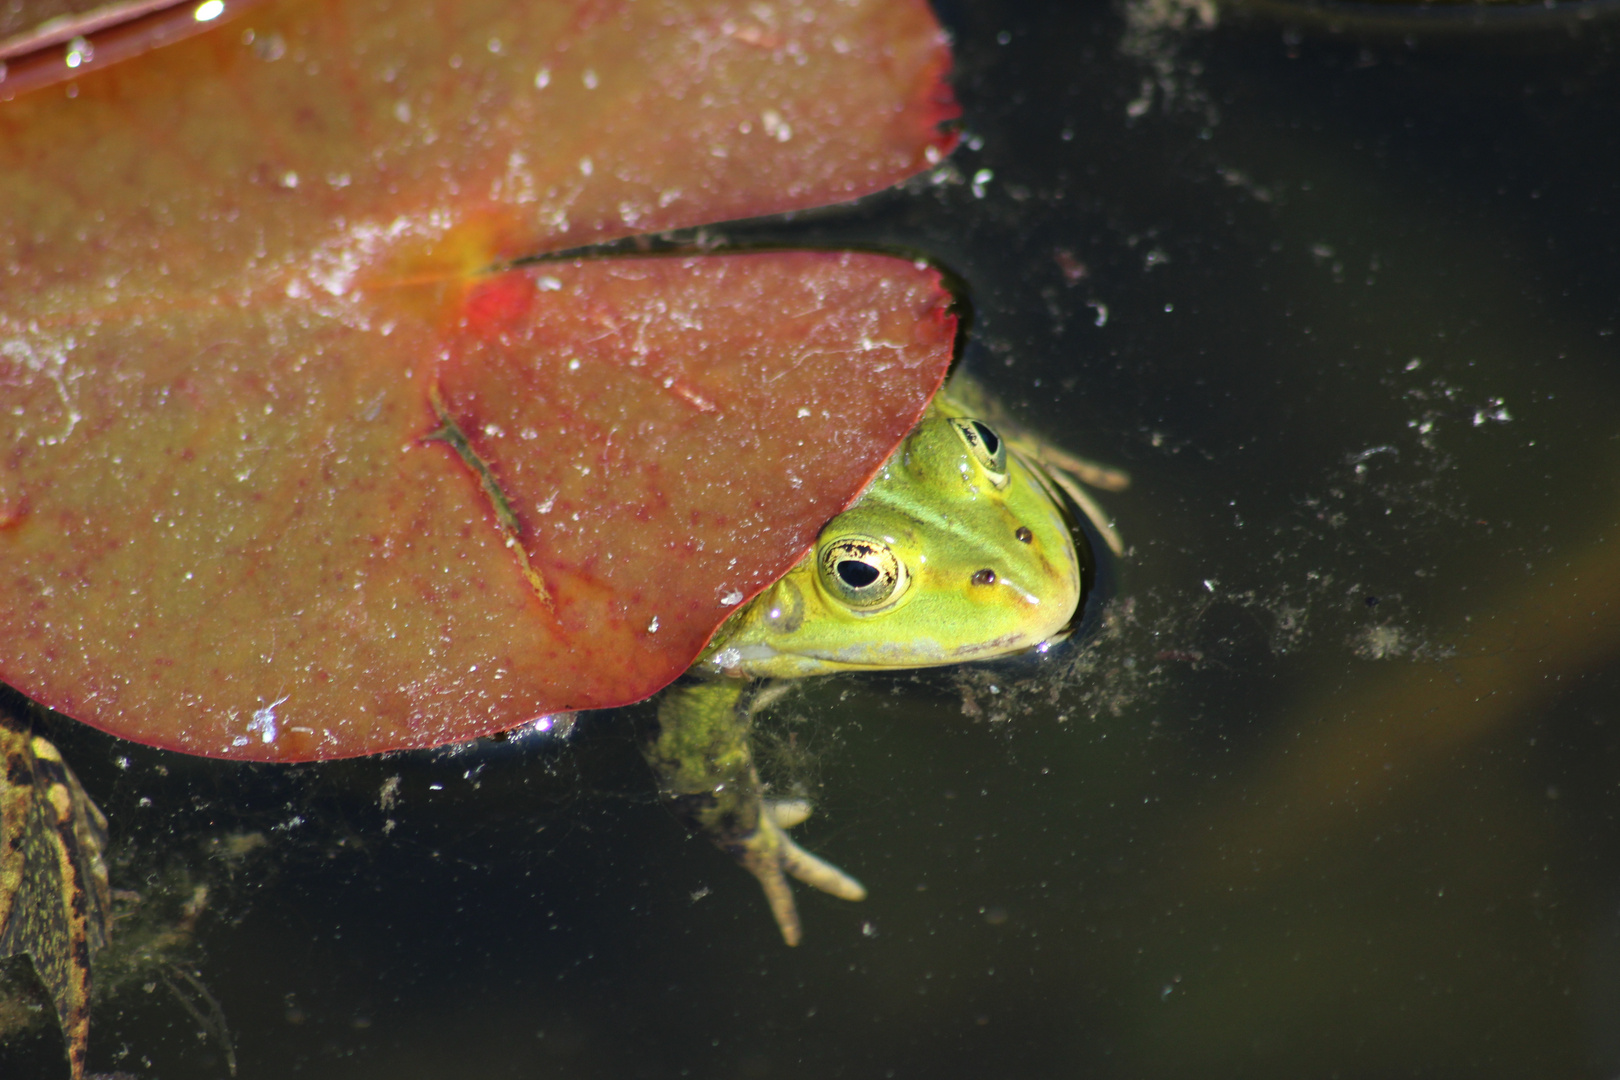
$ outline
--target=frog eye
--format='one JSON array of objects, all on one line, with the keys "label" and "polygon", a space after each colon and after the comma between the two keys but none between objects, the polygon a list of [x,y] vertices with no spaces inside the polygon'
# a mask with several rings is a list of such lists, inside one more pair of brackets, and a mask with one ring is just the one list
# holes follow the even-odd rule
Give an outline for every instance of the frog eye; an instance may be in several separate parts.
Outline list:
[{"label": "frog eye", "polygon": [[1004,487],[1008,481],[1005,443],[995,430],[980,420],[956,418],[951,423],[969,450],[970,455],[980,466],[997,489]]},{"label": "frog eye", "polygon": [[887,544],[865,536],[851,535],[837,538],[823,544],[818,556],[818,566],[821,582],[828,592],[849,606],[859,610],[869,610],[888,604],[905,590],[908,579],[905,565]]}]

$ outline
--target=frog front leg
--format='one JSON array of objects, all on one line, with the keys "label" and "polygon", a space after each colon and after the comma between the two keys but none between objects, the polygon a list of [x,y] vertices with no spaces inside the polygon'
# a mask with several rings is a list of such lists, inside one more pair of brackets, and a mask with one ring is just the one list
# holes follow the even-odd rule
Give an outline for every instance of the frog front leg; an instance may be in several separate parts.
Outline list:
[{"label": "frog front leg", "polygon": [[788,875],[844,900],[863,900],[866,889],[849,875],[800,848],[785,832],[809,812],[802,800],[775,802],[764,798],[751,747],[752,715],[745,702],[748,680],[716,679],[667,689],[659,704],[657,732],[644,743],[644,754],[658,777],[662,794],[674,810],[752,873],[760,883],[786,944],[797,945],[802,936]]}]

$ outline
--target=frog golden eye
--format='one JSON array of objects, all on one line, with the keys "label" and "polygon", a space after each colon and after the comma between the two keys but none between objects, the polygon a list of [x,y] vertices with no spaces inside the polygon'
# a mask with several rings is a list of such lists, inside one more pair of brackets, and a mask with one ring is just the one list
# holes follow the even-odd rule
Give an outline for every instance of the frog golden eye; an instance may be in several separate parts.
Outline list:
[{"label": "frog golden eye", "polygon": [[855,535],[839,537],[823,544],[818,556],[818,566],[821,582],[829,593],[851,607],[860,610],[869,610],[883,606],[898,597],[906,587],[908,579],[904,564],[887,544],[869,537]]},{"label": "frog golden eye", "polygon": [[994,429],[979,420],[955,418],[951,423],[968,448],[970,454],[998,490],[1008,483],[1005,443]]}]

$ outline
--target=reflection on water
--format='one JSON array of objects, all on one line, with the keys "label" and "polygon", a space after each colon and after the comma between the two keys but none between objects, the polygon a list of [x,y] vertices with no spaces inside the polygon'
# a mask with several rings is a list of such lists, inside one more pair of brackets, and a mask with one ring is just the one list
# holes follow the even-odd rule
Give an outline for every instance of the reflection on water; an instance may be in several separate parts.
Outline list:
[{"label": "reflection on water", "polygon": [[[226,766],[133,749],[71,726],[60,737],[124,837],[125,887],[159,896],[179,851],[215,898],[169,959],[196,968],[226,1014],[243,1076],[958,1076],[1613,1075],[1620,1067],[1620,559],[1616,559],[1620,297],[1620,79],[1612,29],[1447,40],[1324,36],[1257,19],[1131,39],[1116,9],[1052,3],[941,5],[957,35],[968,144],[935,175],[861,206],[726,232],[734,240],[899,246],[928,253],[962,278],[974,313],[968,365],[1041,435],[1133,474],[1131,491],[1104,496],[1130,544],[1113,605],[1092,641],[1047,658],[956,672],[818,681],[787,699],[772,732],[775,768],[818,794],[804,840],[869,884],[864,905],[802,895],[807,945],[785,951],[748,878],[680,830],[655,802],[626,717],[586,716],[570,740],[291,769]],[[223,1075],[223,1050],[154,978],[128,984],[97,1021],[97,1067],[171,1079]],[[221,858],[222,838],[259,835],[268,841],[244,859]]]}]

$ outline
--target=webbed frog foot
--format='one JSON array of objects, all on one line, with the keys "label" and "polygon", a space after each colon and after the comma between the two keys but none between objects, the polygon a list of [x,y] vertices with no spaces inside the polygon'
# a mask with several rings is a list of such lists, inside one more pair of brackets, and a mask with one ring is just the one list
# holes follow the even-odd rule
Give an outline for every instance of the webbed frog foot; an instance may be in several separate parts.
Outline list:
[{"label": "webbed frog foot", "polygon": [[791,946],[799,943],[803,934],[788,876],[840,899],[858,901],[865,898],[866,890],[860,882],[837,867],[804,850],[785,831],[804,821],[812,811],[809,802],[803,799],[762,800],[757,826],[751,833],[727,846],[731,853],[759,882],[785,942]]},{"label": "webbed frog foot", "polygon": [[766,798],[753,759],[749,734],[754,709],[743,706],[747,684],[741,680],[723,679],[676,686],[668,690],[660,703],[657,729],[642,748],[670,808],[756,876],[786,944],[795,945],[802,939],[801,926],[788,878],[793,878],[841,899],[860,900],[867,894],[860,882],[798,846],[786,831],[809,817],[810,803],[801,798],[775,800]]}]

